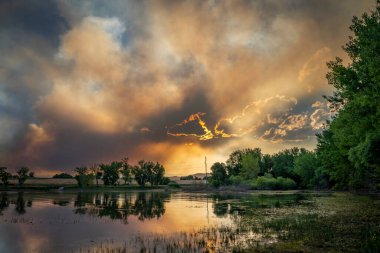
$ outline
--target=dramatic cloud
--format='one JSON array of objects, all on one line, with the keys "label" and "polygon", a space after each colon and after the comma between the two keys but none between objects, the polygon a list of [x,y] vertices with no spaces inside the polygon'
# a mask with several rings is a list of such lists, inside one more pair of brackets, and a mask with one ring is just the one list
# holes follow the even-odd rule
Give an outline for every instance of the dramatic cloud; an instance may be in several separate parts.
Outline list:
[{"label": "dramatic cloud", "polygon": [[71,171],[76,166],[109,161],[129,156],[132,162],[142,159],[158,160],[165,165],[169,174],[186,174],[203,170],[204,155],[208,157],[210,163],[224,160],[233,149],[257,146],[270,153],[296,145],[312,148],[315,143],[315,133],[321,130],[331,114],[321,95],[332,93],[326,81],[326,62],[339,55],[345,59],[341,48],[349,34],[348,26],[353,15],[359,15],[373,6],[374,1],[316,1],[172,1],[168,0],[150,1],[71,1],[55,0],[46,2],[21,0],[0,3],[0,52],[2,56],[0,60],[0,158],[3,166],[27,165],[43,174],[50,174],[59,170]]}]

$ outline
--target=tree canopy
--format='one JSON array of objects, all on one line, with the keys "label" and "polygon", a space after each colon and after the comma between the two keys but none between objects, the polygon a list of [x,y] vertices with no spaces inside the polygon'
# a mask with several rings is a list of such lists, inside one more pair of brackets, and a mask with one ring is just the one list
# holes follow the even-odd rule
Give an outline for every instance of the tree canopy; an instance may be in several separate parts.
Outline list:
[{"label": "tree canopy", "polygon": [[325,130],[318,136],[317,155],[323,167],[334,181],[337,188],[374,188],[379,187],[380,171],[380,47],[380,2],[378,2],[375,11],[363,14],[361,18],[354,17],[350,29],[354,33],[343,48],[351,60],[350,64],[344,65],[342,59],[338,58],[328,63],[329,72],[327,76],[328,83],[335,88],[333,95],[326,98],[331,108],[336,114]]}]

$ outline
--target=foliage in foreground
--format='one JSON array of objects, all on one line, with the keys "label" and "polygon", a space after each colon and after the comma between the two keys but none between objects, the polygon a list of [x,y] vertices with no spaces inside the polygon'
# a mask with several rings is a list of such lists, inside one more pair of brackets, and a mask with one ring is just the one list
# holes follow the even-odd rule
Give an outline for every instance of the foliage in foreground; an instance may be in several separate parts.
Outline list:
[{"label": "foliage in foreground", "polygon": [[339,58],[328,63],[330,71],[327,76],[328,81],[335,89],[333,96],[326,97],[332,109],[337,112],[335,117],[318,137],[317,153],[322,166],[329,174],[336,187],[345,189],[350,188],[370,188],[374,189],[380,187],[380,89],[380,1],[378,1],[376,9],[369,14],[365,13],[361,18],[354,17],[350,29],[354,34],[343,48],[352,62],[346,66],[343,65],[343,60]]}]

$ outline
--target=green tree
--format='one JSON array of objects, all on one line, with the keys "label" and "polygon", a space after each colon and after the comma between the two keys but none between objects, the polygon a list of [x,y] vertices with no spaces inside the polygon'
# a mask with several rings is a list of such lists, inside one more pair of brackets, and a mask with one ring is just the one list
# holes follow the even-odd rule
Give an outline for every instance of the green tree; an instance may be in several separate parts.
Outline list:
[{"label": "green tree", "polygon": [[323,167],[327,171],[337,188],[374,188],[379,187],[380,173],[380,161],[379,157],[380,143],[380,1],[378,1],[375,10],[369,14],[364,13],[361,18],[354,17],[350,29],[353,33],[348,42],[343,48],[350,58],[351,62],[345,66],[342,59],[338,58],[328,63],[329,72],[327,76],[328,83],[336,89],[332,96],[326,97],[336,115],[323,132],[318,137],[317,153]]},{"label": "green tree", "polygon": [[8,172],[7,171],[7,167],[0,167],[0,178],[4,185],[7,186],[9,183],[9,179],[11,176],[12,175]]},{"label": "green tree", "polygon": [[75,170],[76,174],[75,179],[76,179],[79,186],[82,187],[87,187],[93,184],[94,175],[91,172],[87,167],[83,166],[81,167],[77,167]]},{"label": "green tree", "polygon": [[249,154],[250,154],[255,157],[257,157],[260,162],[262,157],[261,149],[257,148],[253,149],[247,148],[248,149],[237,150],[231,153],[227,161],[226,160],[227,168],[227,172],[229,176],[238,176],[242,170],[243,168],[243,159],[244,155]]},{"label": "green tree", "polygon": [[170,178],[164,176],[162,179],[160,184],[163,185],[168,185],[170,182]]},{"label": "green tree", "polygon": [[154,167],[154,163],[150,161],[139,160],[138,165],[134,166],[132,172],[137,183],[141,186],[145,186],[146,183],[152,181],[152,168]]},{"label": "green tree", "polygon": [[105,186],[106,185],[116,185],[117,182],[119,178],[119,171],[122,166],[122,162],[119,162],[115,161],[110,164],[101,164],[100,167],[103,173],[102,174],[102,178]]},{"label": "green tree", "polygon": [[128,158],[124,158],[122,161],[122,165],[121,172],[123,181],[124,179],[125,184],[130,184],[132,180],[132,167],[128,162]]},{"label": "green tree", "polygon": [[165,174],[165,170],[163,166],[157,162],[156,163],[152,169],[152,176],[151,184],[156,185],[158,185],[162,183]]},{"label": "green tree", "polygon": [[270,173],[272,169],[273,165],[272,157],[268,154],[264,154],[266,155],[263,155],[261,160],[260,167],[260,171],[259,175],[262,176],[266,174],[264,173]]},{"label": "green tree", "polygon": [[227,183],[228,178],[227,174],[226,165],[223,163],[216,162],[218,163],[214,163],[211,167],[211,174],[207,181],[211,182],[209,183],[215,187],[218,187]]},{"label": "green tree", "polygon": [[96,182],[96,186],[100,185],[99,184],[99,178],[100,180],[102,178],[102,174],[100,170],[100,168],[98,164],[94,164],[90,166],[89,169],[91,173],[95,178]]},{"label": "green tree", "polygon": [[319,164],[315,153],[310,151],[306,151],[295,158],[294,165],[294,171],[300,178],[300,186],[303,188],[312,188],[314,185],[315,187],[318,182],[317,175],[317,171]]},{"label": "green tree", "polygon": [[259,165],[260,159],[259,161],[260,157],[255,153],[247,153],[242,155],[242,169],[239,175],[243,177],[246,180],[257,178],[258,175],[260,171],[260,163]]},{"label": "green tree", "polygon": [[296,157],[306,152],[306,149],[302,148],[295,147],[290,149],[286,149],[277,153],[272,156],[273,165],[272,169],[272,173],[275,177],[279,177],[290,178],[299,183],[300,179],[298,175],[294,172],[294,161]]},{"label": "green tree", "polygon": [[242,166],[242,161],[243,151],[241,150],[235,150],[237,151],[233,151],[229,156],[228,160],[226,161],[227,167],[227,171],[229,176],[236,176],[241,172]]},{"label": "green tree", "polygon": [[21,168],[17,170],[17,177],[19,185],[20,186],[22,186],[24,184],[28,177],[29,168],[25,167],[21,167]]}]

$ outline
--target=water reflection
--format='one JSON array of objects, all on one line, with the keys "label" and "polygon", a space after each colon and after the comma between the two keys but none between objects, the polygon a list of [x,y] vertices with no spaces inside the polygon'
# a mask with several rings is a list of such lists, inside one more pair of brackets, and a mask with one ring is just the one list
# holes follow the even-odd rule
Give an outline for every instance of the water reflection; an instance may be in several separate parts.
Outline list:
[{"label": "water reflection", "polygon": [[[266,236],[271,236],[277,232],[267,222],[268,217],[277,217],[277,212],[284,214],[296,207],[304,206],[310,197],[298,194],[270,195],[242,195],[236,194],[228,195],[210,195],[198,193],[132,192],[59,192],[54,193],[20,192],[0,192],[0,252],[16,253],[21,252],[79,252],[83,249],[99,249],[111,241],[110,250],[119,242],[133,248],[132,252],[139,252],[141,248],[149,247],[152,253],[157,244],[156,237],[148,237],[154,234],[159,236],[162,240],[162,252],[166,252],[167,237],[174,240],[170,247],[176,248],[180,245],[191,242],[194,247],[204,248],[208,241],[224,243],[227,241],[237,245],[253,240],[258,241],[267,241]],[[13,243],[13,238],[18,238],[22,243],[16,247]],[[140,238],[141,243],[136,243],[136,238]],[[236,233],[240,233],[241,237],[235,237]],[[193,234],[198,230],[202,232]],[[26,248],[23,251],[19,247]],[[221,248],[220,252],[226,252]]]},{"label": "water reflection", "polygon": [[74,211],[77,214],[87,214],[99,217],[107,217],[113,220],[117,219],[121,220],[125,223],[128,223],[128,216],[133,215],[142,221],[146,219],[152,219],[154,218],[159,219],[165,212],[165,206],[164,204],[165,200],[169,198],[169,194],[158,192],[136,192],[114,193],[78,193],[74,203],[75,208]]},{"label": "water reflection", "polygon": [[7,192],[2,192],[0,196],[0,215],[3,215],[3,211],[6,209],[12,204],[15,206],[15,210],[17,214],[21,215],[25,214],[26,210],[26,207],[32,207],[32,202],[31,200],[25,201],[23,192],[19,192],[18,191],[17,196],[15,199],[11,199],[8,194]]},{"label": "water reflection", "polygon": [[[51,195],[51,204],[64,207],[73,204],[74,207],[73,212],[80,215],[88,215],[101,218],[106,217],[115,220],[121,220],[125,223],[128,223],[128,217],[132,215],[137,217],[141,221],[148,219],[160,219],[165,213],[165,202],[169,202],[170,194],[162,192],[126,192],[122,193],[118,192],[79,192],[74,195],[74,200],[68,196],[63,197],[59,195]],[[280,208],[284,206],[298,205],[305,200],[305,195],[300,194],[286,195],[250,195],[246,196],[238,195],[221,195],[217,194],[211,196],[211,203],[213,214],[217,217],[226,217],[229,215],[237,216],[244,215],[247,210],[262,208]],[[20,215],[26,214],[26,207],[32,207],[32,200],[25,201],[23,192],[18,192],[16,197],[12,194],[5,192],[0,193],[0,215],[3,215],[3,211],[8,208],[12,203],[15,207],[14,210]],[[185,196],[190,199],[193,196]],[[203,200],[208,199],[205,195]]]},{"label": "water reflection", "polygon": [[8,194],[6,192],[2,192],[0,196],[0,215],[3,215],[3,210],[7,208],[8,208],[9,204],[10,204],[8,198]]}]

